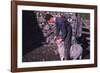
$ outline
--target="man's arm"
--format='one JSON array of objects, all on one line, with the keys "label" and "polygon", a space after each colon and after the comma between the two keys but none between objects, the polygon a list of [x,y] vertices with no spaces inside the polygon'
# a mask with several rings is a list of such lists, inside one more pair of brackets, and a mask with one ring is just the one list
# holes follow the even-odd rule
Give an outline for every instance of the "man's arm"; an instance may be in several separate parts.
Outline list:
[{"label": "man's arm", "polygon": [[60,27],[57,23],[56,25],[56,37],[59,36],[60,31]]},{"label": "man's arm", "polygon": [[67,30],[67,29],[64,22],[63,23],[62,21],[61,25],[60,29],[61,27],[62,36],[62,40],[66,40],[64,39],[66,38],[68,33]]}]

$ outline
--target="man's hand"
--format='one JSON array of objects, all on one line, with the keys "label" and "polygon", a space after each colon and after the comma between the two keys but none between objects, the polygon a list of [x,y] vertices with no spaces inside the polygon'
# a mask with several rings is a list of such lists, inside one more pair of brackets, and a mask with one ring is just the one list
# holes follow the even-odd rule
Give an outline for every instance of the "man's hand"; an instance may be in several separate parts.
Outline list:
[{"label": "man's hand", "polygon": [[62,39],[60,38],[56,40],[57,45],[58,44],[62,42]]},{"label": "man's hand", "polygon": [[57,36],[55,36],[54,39],[55,41],[57,38]]}]

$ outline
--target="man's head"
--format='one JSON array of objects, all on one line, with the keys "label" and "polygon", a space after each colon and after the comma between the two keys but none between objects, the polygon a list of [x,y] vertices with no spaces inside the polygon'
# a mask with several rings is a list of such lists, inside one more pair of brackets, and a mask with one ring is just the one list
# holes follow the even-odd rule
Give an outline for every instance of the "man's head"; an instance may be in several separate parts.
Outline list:
[{"label": "man's head", "polygon": [[48,23],[55,23],[56,22],[55,17],[50,14],[46,14],[45,18]]}]

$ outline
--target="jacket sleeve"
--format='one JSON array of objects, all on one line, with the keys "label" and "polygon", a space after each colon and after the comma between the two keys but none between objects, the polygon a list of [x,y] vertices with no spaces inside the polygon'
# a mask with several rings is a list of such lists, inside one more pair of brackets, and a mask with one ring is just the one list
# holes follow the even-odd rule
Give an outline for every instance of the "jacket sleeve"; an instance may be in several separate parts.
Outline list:
[{"label": "jacket sleeve", "polygon": [[56,22],[56,36],[59,36],[60,28],[58,24]]},{"label": "jacket sleeve", "polygon": [[62,37],[62,41],[63,39],[64,41],[67,36],[67,28],[65,27],[65,23],[63,22],[62,21],[61,25],[60,29],[61,27]]}]

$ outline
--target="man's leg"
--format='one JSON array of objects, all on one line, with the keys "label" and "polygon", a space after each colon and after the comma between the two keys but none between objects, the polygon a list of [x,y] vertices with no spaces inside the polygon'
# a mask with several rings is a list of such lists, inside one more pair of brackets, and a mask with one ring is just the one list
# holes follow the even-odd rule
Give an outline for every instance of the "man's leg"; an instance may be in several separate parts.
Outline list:
[{"label": "man's leg", "polygon": [[65,40],[64,42],[65,50],[65,59],[68,60],[70,59],[70,42],[68,43],[69,42]]}]

